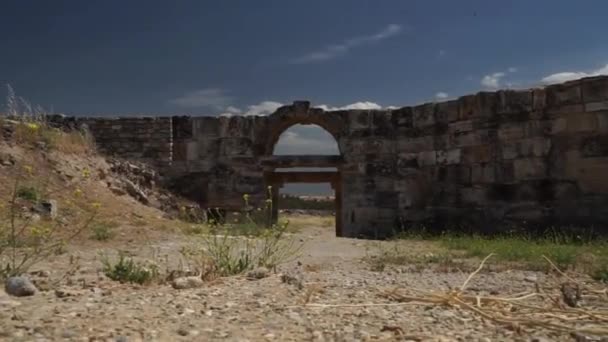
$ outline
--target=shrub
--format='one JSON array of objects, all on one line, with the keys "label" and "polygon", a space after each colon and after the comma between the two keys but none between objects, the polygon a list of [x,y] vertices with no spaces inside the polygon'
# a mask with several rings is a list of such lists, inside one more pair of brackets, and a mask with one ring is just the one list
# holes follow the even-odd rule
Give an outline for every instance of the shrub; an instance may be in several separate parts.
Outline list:
[{"label": "shrub", "polygon": [[23,199],[34,202],[37,202],[40,198],[39,192],[38,191],[35,187],[31,186],[20,186],[17,190],[17,194],[16,194],[18,198]]},{"label": "shrub", "polygon": [[[244,220],[236,223],[223,223],[214,221],[199,230],[210,232],[202,236],[203,242],[201,248],[189,251],[185,256],[190,259],[205,260],[206,268],[212,268],[218,275],[225,276],[239,274],[259,266],[273,268],[294,258],[299,254],[302,245],[295,237],[287,235],[289,221],[279,224],[271,224],[272,214],[271,188],[268,188],[268,198],[265,202],[265,207],[254,211],[249,205],[249,195],[243,195],[245,205],[241,215]],[[213,267],[208,267],[209,262]],[[195,230],[190,228],[190,232]]]},{"label": "shrub", "polygon": [[99,241],[106,241],[113,237],[113,233],[112,228],[113,230],[114,225],[106,222],[98,222],[100,223],[96,223],[91,226],[92,234],[92,239]]},{"label": "shrub", "polygon": [[158,278],[159,275],[158,266],[151,264],[136,261],[132,258],[128,257],[121,253],[118,259],[114,264],[107,256],[102,256],[103,271],[106,276],[111,279],[123,283],[128,283],[147,284]]}]

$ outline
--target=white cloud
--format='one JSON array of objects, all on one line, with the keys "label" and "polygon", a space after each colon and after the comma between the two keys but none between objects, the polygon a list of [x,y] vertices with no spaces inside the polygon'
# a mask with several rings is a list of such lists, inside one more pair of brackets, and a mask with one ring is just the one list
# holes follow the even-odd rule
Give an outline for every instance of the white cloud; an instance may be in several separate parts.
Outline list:
[{"label": "white cloud", "polygon": [[224,110],[229,113],[238,114],[242,113],[242,110],[233,106],[229,106]]},{"label": "white cloud", "polygon": [[439,50],[437,56],[437,58],[441,58],[445,56],[447,52],[444,50]]},{"label": "white cloud", "polygon": [[276,111],[280,107],[284,105],[278,102],[270,101],[263,101],[258,104],[254,105],[250,105],[247,110],[243,115],[247,116],[256,115],[260,115],[262,116],[271,114]]},{"label": "white cloud", "polygon": [[518,68],[514,67],[510,67],[506,70],[510,73],[514,73],[518,71]]},{"label": "white cloud", "polygon": [[481,80],[481,85],[487,88],[494,89],[496,89],[500,87],[500,80],[505,76],[505,72],[495,72],[495,73],[487,75],[484,76]]},{"label": "white cloud", "polygon": [[356,47],[383,40],[399,34],[402,30],[402,26],[395,24],[390,24],[381,31],[375,34],[350,38],[338,44],[330,45],[321,50],[315,51],[296,58],[291,61],[292,64],[302,64],[326,61],[347,53],[350,50]]},{"label": "white cloud", "polygon": [[376,103],[368,101],[360,101],[362,102],[357,102],[340,107],[333,107],[322,104],[315,107],[320,108],[326,111],[347,110],[374,110],[383,109],[381,108],[383,107]]},{"label": "white cloud", "polygon": [[568,71],[556,73],[547,76],[541,79],[542,84],[552,84],[561,83],[586,77],[596,76],[601,75],[608,75],[608,63],[606,65],[598,69],[587,72],[579,71]]},{"label": "white cloud", "polygon": [[224,112],[221,113],[220,116],[232,116],[236,115],[253,116],[259,115],[260,116],[270,115],[284,104],[278,102],[272,101],[263,101],[258,104],[248,106],[246,112],[238,108],[233,106],[229,106],[224,109]]},{"label": "white cloud", "polygon": [[191,108],[209,108],[220,109],[225,108],[230,105],[234,98],[226,94],[222,89],[214,88],[208,88],[204,89],[196,90],[187,93],[180,97],[169,101],[169,103],[182,107]]},{"label": "white cloud", "polygon": [[435,98],[438,100],[442,100],[447,99],[449,95],[447,93],[443,92],[439,92],[435,94]]}]

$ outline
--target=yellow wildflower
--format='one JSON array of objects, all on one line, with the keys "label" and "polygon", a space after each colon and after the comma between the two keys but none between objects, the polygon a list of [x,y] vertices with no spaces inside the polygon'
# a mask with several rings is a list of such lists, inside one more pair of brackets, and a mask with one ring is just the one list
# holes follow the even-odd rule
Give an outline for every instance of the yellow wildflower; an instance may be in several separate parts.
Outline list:
[{"label": "yellow wildflower", "polygon": [[90,174],[90,170],[87,168],[85,168],[82,173],[84,178],[89,178],[91,173]]},{"label": "yellow wildflower", "polygon": [[31,122],[26,124],[26,127],[32,131],[38,131],[40,127],[40,125],[36,123],[31,123]]},{"label": "yellow wildflower", "polygon": [[78,188],[74,191],[74,195],[78,197],[82,195],[82,190],[79,188]]}]

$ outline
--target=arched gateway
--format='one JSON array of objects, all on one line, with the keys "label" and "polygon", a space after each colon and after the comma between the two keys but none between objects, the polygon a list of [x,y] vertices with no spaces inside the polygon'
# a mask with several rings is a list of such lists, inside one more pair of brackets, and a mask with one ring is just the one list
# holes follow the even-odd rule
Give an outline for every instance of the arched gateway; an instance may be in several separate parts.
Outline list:
[{"label": "arched gateway", "polygon": [[[462,224],[480,230],[533,226],[537,227],[567,225],[604,227],[608,225],[608,184],[605,180],[608,164],[608,77],[592,77],[537,89],[514,91],[482,92],[450,101],[388,110],[370,110],[326,111],[310,107],[309,102],[296,102],[264,117],[219,117],[97,118],[68,119],[87,123],[101,151],[129,158],[142,159],[157,166],[166,180],[184,194],[209,207],[236,209],[242,205],[242,195],[248,192],[253,200],[264,200],[267,186],[286,181],[288,177],[304,181],[317,177],[330,180],[341,194],[338,235],[353,237],[379,237],[413,225],[442,229]],[[327,130],[338,142],[341,155],[332,158],[316,156],[290,157],[272,157],[273,147],[283,131],[294,124],[315,124]],[[340,172],[332,175],[278,175],[273,169],[286,166],[335,166]]]}]

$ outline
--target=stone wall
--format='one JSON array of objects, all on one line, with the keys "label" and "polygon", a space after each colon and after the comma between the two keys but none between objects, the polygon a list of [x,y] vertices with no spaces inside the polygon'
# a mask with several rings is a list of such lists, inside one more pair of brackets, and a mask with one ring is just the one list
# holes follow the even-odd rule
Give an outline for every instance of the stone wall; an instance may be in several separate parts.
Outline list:
[{"label": "stone wall", "polygon": [[172,117],[124,117],[120,118],[106,117],[56,117],[51,117],[51,121],[59,125],[75,128],[86,127],[94,137],[99,152],[124,158],[142,161],[158,167],[166,167],[170,165],[173,158],[172,134]]},{"label": "stone wall", "polygon": [[505,229],[512,227],[591,226],[605,230],[608,223],[608,180],[602,178],[608,174],[608,77],[593,77],[537,89],[512,91],[482,92],[450,101],[389,110],[358,110],[325,112],[302,101],[283,107],[267,117],[187,117],[102,120],[88,121],[100,147],[109,153],[116,153],[126,157],[162,161],[164,173],[176,189],[210,207],[239,208],[244,193],[251,194],[254,201],[265,198],[267,182],[265,176],[273,167],[261,163],[263,157],[271,155],[274,145],[284,130],[297,123],[320,125],[335,137],[341,150],[342,232],[344,236],[381,236],[400,228],[421,225],[438,229],[463,226],[484,230]]}]

